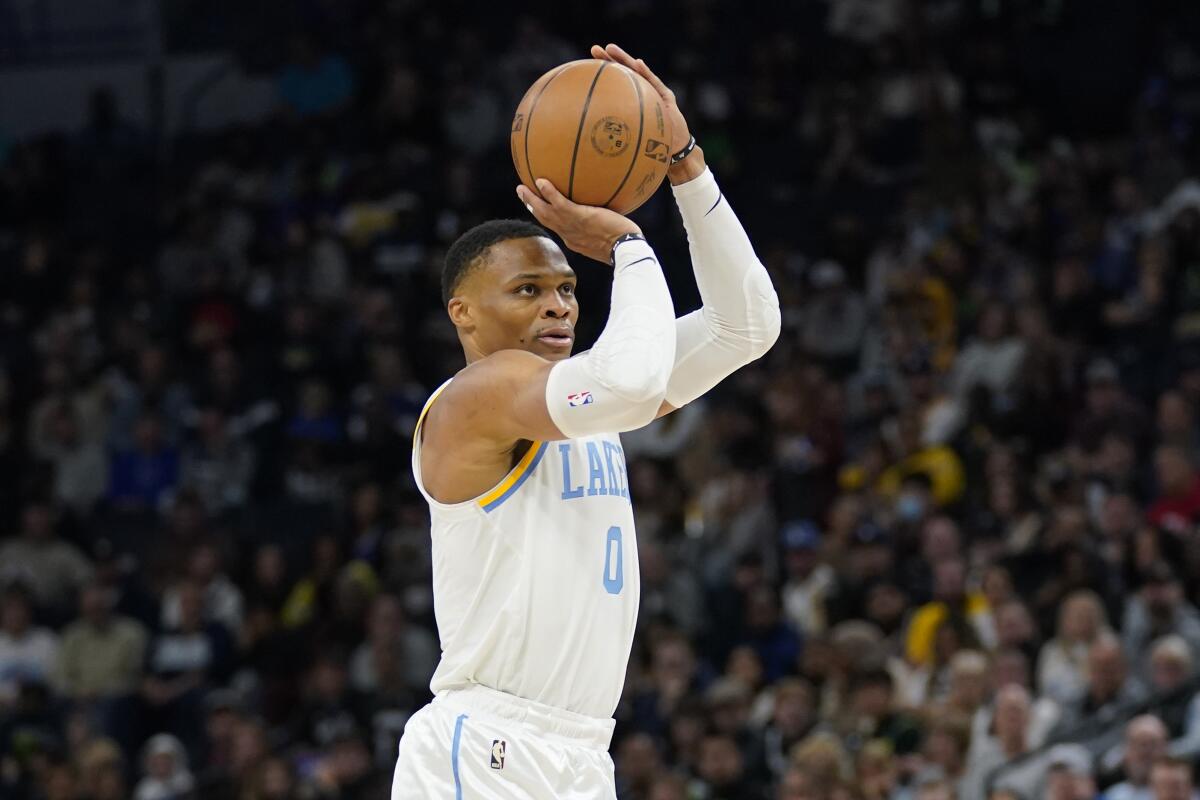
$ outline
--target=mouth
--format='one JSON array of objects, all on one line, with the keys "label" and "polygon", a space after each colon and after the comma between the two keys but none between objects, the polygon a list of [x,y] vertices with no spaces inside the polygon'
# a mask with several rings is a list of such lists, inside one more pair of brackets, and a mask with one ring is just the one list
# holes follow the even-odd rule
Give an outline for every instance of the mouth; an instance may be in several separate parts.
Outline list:
[{"label": "mouth", "polygon": [[573,345],[574,337],[574,333],[570,328],[564,327],[558,327],[549,329],[537,334],[536,339],[541,342],[551,347],[558,349],[568,349]]}]

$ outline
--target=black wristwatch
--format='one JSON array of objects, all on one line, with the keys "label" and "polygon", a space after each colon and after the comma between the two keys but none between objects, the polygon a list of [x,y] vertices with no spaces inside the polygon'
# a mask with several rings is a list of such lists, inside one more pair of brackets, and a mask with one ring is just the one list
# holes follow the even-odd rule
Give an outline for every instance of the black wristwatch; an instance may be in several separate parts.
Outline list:
[{"label": "black wristwatch", "polygon": [[610,253],[610,265],[615,266],[615,257],[617,247],[623,243],[630,241],[639,240],[645,242],[647,237],[640,233],[631,232],[620,236],[615,240]]}]

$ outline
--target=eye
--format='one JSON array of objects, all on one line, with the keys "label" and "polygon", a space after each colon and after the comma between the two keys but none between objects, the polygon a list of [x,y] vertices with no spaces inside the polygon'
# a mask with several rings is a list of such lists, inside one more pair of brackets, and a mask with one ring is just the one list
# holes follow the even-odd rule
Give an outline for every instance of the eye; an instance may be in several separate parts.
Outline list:
[{"label": "eye", "polygon": [[538,288],[535,284],[523,284],[515,290],[517,294],[529,297],[536,295]]},{"label": "eye", "polygon": [[574,284],[567,283],[562,285],[560,291],[567,295],[573,295],[575,288]]}]

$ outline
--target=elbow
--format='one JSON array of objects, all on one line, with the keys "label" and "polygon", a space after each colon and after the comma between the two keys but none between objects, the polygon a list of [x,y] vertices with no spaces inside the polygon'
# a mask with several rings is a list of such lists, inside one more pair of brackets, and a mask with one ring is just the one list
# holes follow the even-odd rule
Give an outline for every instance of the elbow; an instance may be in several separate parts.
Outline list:
[{"label": "elbow", "polygon": [[772,290],[770,302],[764,305],[762,334],[756,341],[751,360],[756,360],[768,353],[778,340],[781,333],[781,315],[778,298]]},{"label": "elbow", "polygon": [[748,327],[750,335],[746,337],[748,353],[747,363],[758,359],[765,355],[776,343],[781,333],[781,313],[778,295],[764,267],[751,272],[746,283],[747,308],[752,311],[748,316]]}]

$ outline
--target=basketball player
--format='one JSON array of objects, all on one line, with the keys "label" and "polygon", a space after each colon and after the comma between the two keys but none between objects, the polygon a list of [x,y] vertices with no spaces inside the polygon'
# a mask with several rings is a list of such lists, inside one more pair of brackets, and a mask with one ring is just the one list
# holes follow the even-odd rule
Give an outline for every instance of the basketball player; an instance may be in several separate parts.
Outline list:
[{"label": "basketball player", "polygon": [[465,233],[449,250],[443,276],[443,298],[464,350],[467,366],[430,397],[414,433],[413,472],[431,512],[434,600],[443,656],[430,684],[436,698],[408,721],[399,748],[391,800],[441,799],[612,800],[615,796],[613,765],[608,749],[631,647],[639,599],[639,569],[625,460],[618,433],[637,429],[704,394],[723,378],[767,352],[778,336],[780,318],[776,294],[741,225],[724,199],[669,90],[641,61],[612,45],[592,48],[592,56],[618,62],[642,74],[661,95],[672,121],[674,162],[668,174],[685,226],[703,308],[677,320],[661,267],[635,223],[609,210],[572,204],[545,180],[537,183],[544,200],[521,186],[517,194],[539,222],[559,235],[569,249],[613,266],[611,312],[592,350],[571,357],[578,306],[574,293],[576,274],[543,228],[517,220],[487,222]]}]

